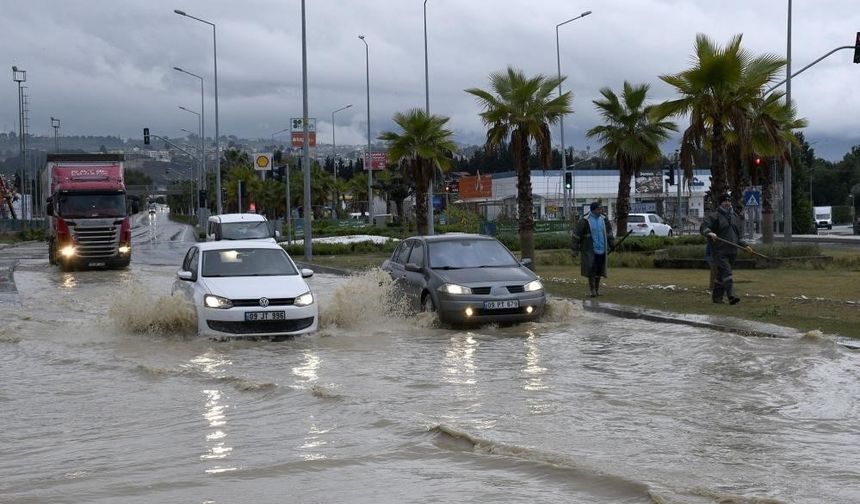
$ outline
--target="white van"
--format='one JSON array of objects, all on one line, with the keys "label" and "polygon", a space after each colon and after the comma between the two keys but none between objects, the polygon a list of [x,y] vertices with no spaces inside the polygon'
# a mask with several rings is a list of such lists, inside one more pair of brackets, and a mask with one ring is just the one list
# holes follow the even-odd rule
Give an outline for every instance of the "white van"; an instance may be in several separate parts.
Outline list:
[{"label": "white van", "polygon": [[263,215],[247,213],[235,213],[233,214],[223,214],[210,216],[207,224],[206,241],[261,239],[275,241],[281,234],[273,228],[273,223],[269,221]]},{"label": "white van", "polygon": [[825,228],[831,231],[832,227],[832,206],[814,206],[813,209],[813,215],[815,223],[816,229]]}]

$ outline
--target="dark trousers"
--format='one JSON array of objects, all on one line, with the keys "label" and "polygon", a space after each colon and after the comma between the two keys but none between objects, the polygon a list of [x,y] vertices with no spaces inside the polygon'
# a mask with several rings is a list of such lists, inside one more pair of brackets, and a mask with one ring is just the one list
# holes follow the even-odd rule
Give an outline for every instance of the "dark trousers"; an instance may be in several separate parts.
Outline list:
[{"label": "dark trousers", "polygon": [[715,252],[712,259],[715,263],[716,269],[716,274],[713,287],[712,298],[715,301],[721,301],[724,295],[728,298],[735,297],[733,282],[733,267],[737,256],[737,252]]},{"label": "dark trousers", "polygon": [[591,267],[590,274],[589,276],[593,278],[598,278],[602,275],[605,268],[606,258],[606,254],[594,254],[594,258]]}]

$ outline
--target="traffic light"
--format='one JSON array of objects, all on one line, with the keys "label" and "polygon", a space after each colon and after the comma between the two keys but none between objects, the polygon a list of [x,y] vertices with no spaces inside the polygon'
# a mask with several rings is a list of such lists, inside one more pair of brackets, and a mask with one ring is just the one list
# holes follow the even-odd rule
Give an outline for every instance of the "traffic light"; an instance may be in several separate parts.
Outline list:
[{"label": "traffic light", "polygon": [[145,146],[150,144],[150,135],[149,128],[143,128],[143,132],[144,142]]},{"label": "traffic light", "polygon": [[860,32],[857,32],[855,43],[855,49],[853,61],[855,63],[860,63]]},{"label": "traffic light", "polygon": [[573,186],[573,173],[571,172],[567,172],[564,174],[565,184],[565,189],[567,190],[571,190]]},{"label": "traffic light", "polygon": [[674,166],[670,165],[669,164],[666,168],[667,172],[667,177],[666,179],[669,185],[675,185],[675,170]]}]

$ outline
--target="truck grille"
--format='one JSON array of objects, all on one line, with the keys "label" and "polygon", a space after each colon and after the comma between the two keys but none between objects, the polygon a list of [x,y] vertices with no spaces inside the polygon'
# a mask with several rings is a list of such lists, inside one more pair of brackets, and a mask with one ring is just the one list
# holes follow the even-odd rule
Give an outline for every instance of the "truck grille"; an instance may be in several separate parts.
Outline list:
[{"label": "truck grille", "polygon": [[116,255],[119,243],[119,236],[122,220],[115,220],[117,221],[100,223],[100,225],[84,225],[79,221],[69,226],[72,236],[77,248],[78,255],[83,258],[109,258]]},{"label": "truck grille", "polygon": [[279,333],[286,333],[298,331],[311,326],[314,322],[314,317],[308,317],[307,318],[271,321],[229,321],[207,320],[207,324],[210,329],[221,332],[233,334],[244,335]]}]

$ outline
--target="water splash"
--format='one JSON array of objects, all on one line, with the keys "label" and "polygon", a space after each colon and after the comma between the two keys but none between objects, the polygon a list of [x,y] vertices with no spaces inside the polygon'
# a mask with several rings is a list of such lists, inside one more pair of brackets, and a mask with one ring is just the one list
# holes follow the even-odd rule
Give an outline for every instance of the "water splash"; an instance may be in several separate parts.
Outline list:
[{"label": "water splash", "polygon": [[585,313],[581,305],[576,303],[569,299],[563,298],[554,298],[548,297],[541,320],[543,322],[560,322],[565,323],[573,321],[577,318],[582,317]]},{"label": "water splash", "polygon": [[196,316],[193,308],[190,304],[175,296],[159,296],[148,292],[140,286],[136,285],[118,295],[109,311],[109,315],[114,324],[130,333],[152,335],[175,334],[189,335],[196,332]]},{"label": "water splash", "polygon": [[377,268],[351,276],[336,289],[329,301],[321,306],[320,328],[353,328],[357,327],[386,326],[394,319],[403,319],[408,315],[409,311],[406,299],[402,297],[396,288],[389,274]]}]

